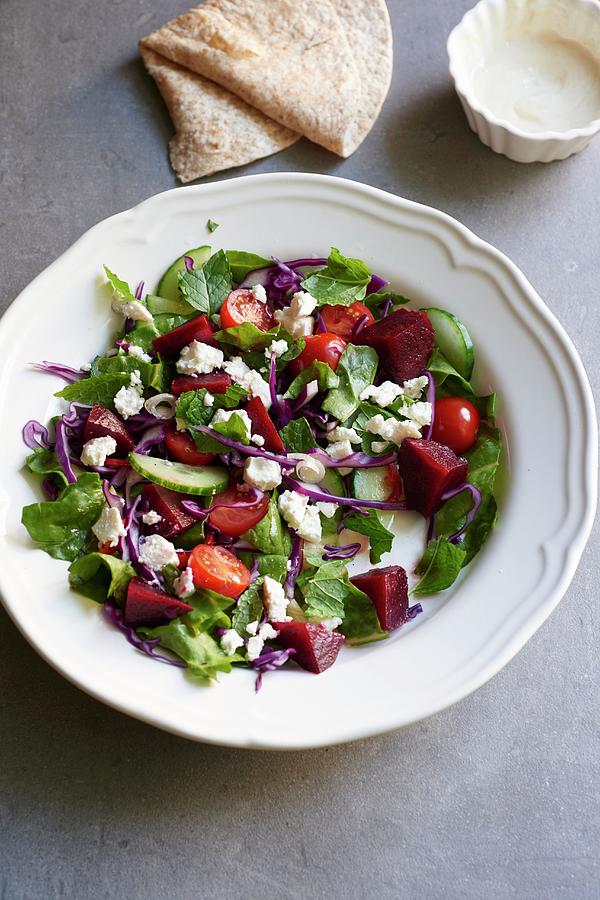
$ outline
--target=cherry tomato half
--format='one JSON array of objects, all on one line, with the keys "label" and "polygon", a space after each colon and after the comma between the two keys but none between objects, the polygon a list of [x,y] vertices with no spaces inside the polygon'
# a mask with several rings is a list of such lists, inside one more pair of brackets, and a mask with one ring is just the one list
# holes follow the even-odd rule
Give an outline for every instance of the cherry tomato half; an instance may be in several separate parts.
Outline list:
[{"label": "cherry tomato half", "polygon": [[[208,523],[227,536],[237,537],[255,526],[266,515],[269,505],[269,498],[266,493],[259,502],[248,507],[220,507],[209,514]],[[238,503],[242,501],[248,501],[253,495],[242,492],[238,487],[234,485],[223,492],[214,496],[211,501],[211,506],[221,503],[228,504]]]},{"label": "cherry tomato half", "polygon": [[214,455],[210,453],[202,453],[197,450],[195,443],[192,437],[184,432],[179,432],[173,431],[166,434],[164,441],[169,454],[175,461],[190,465],[205,465],[213,461]]},{"label": "cherry tomato half", "polygon": [[315,360],[326,363],[335,371],[341,356],[346,346],[346,342],[336,334],[325,332],[306,337],[306,346],[300,355],[289,364],[290,372],[295,376],[310,365]]},{"label": "cherry tomato half", "polygon": [[251,573],[247,568],[231,551],[216,545],[201,544],[194,548],[189,561],[192,571],[195,586],[217,592],[233,599],[237,598],[250,584]]},{"label": "cherry tomato half", "polygon": [[267,304],[260,301],[256,298],[251,290],[245,289],[237,289],[230,293],[223,303],[220,313],[222,328],[234,327],[245,322],[253,324],[262,331],[267,331],[275,325],[271,310]]},{"label": "cherry tomato half", "polygon": [[364,326],[372,324],[375,320],[374,316],[366,306],[360,301],[357,301],[346,307],[338,305],[331,306],[327,305],[322,308],[321,315],[328,332],[335,334],[349,342],[352,337],[354,328],[360,319],[366,316]]},{"label": "cherry tomato half", "polygon": [[480,414],[474,404],[467,400],[457,397],[446,397],[438,400],[435,405],[434,422],[432,433],[432,439],[449,447],[457,454],[461,454],[470,448],[475,442],[480,422]]}]

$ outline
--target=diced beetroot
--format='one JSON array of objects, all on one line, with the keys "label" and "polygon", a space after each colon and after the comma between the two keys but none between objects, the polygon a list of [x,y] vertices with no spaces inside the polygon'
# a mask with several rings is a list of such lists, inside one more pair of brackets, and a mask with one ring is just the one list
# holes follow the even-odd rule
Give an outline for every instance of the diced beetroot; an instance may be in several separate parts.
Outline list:
[{"label": "diced beetroot", "polygon": [[181,349],[195,340],[212,344],[213,331],[206,315],[202,314],[193,318],[167,333],[154,339],[152,343],[155,350],[162,355],[168,357],[177,355]]},{"label": "diced beetroot", "polygon": [[372,602],[377,613],[381,627],[385,630],[389,631],[397,629],[406,622],[409,603],[407,576],[405,569],[397,564],[372,570],[355,576],[350,579],[353,584],[367,595]]},{"label": "diced beetroot", "polygon": [[377,351],[382,368],[395,380],[401,384],[405,381],[419,376],[426,367],[434,347],[435,340],[433,328],[427,314],[423,312],[400,309],[385,318],[363,328],[356,337],[355,342],[373,347]]},{"label": "diced beetroot", "polygon": [[126,456],[134,447],[134,443],[128,432],[124,422],[115,414],[101,405],[94,405],[90,411],[86,424],[84,434],[84,443],[94,438],[107,436],[113,438],[117,445],[116,452],[122,456]]},{"label": "diced beetroot", "polygon": [[194,607],[176,598],[151,587],[140,578],[134,576],[129,583],[124,608],[124,619],[126,624],[134,627],[145,626],[154,626],[166,623],[175,618],[191,611]]},{"label": "diced beetroot", "polygon": [[284,452],[285,447],[277,431],[261,398],[257,396],[250,399],[247,404],[246,409],[252,424],[252,434],[258,434],[264,438],[264,449],[277,453]]},{"label": "diced beetroot", "polygon": [[448,447],[431,440],[417,439],[404,439],[398,453],[398,464],[404,487],[405,497],[411,507],[427,518],[440,507],[443,494],[463,483],[467,477],[468,465],[466,460],[458,456]]},{"label": "diced beetroot", "polygon": [[171,384],[171,392],[177,396],[185,392],[197,390],[204,388],[208,390],[211,394],[225,394],[233,382],[227,373],[219,371],[196,376],[176,375]]},{"label": "diced beetroot", "polygon": [[188,513],[182,505],[182,501],[186,499],[185,495],[178,494],[155,484],[147,484],[143,490],[143,496],[149,505],[149,509],[155,511],[163,518],[157,525],[155,530],[163,536],[169,538],[186,530],[196,523],[196,519]]},{"label": "diced beetroot", "polygon": [[317,623],[291,622],[273,623],[273,627],[280,632],[276,641],[285,648],[293,648],[296,652],[293,656],[293,660],[300,666],[308,671],[318,674],[333,665],[344,642],[344,636],[337,632],[329,630],[325,625]]}]

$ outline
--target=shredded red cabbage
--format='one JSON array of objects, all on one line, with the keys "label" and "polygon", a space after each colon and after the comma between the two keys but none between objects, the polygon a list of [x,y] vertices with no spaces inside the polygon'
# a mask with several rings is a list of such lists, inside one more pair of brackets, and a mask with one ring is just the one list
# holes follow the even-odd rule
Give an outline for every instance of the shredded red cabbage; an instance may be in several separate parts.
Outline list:
[{"label": "shredded red cabbage", "polygon": [[292,408],[292,417],[295,417],[298,411],[309,403],[318,395],[319,391],[318,384],[315,379],[303,387]]},{"label": "shredded red cabbage", "polygon": [[194,259],[190,256],[185,254],[184,259],[184,263],[187,270],[188,271],[192,271],[194,268]]},{"label": "shredded red cabbage", "polygon": [[387,317],[389,313],[390,309],[392,305],[392,297],[388,297],[385,301],[382,308],[381,317],[382,319]]},{"label": "shredded red cabbage", "polygon": [[71,464],[71,454],[69,444],[68,427],[64,415],[58,422],[56,426],[56,435],[55,452],[57,459],[66,478],[69,483],[75,483],[77,479]]},{"label": "shredded red cabbage", "polygon": [[135,294],[134,295],[136,299],[136,300],[141,301],[142,299],[145,283],[142,279],[138,284],[135,290]]},{"label": "shredded red cabbage", "polygon": [[86,374],[80,369],[76,369],[66,365],[51,362],[44,360],[40,363],[36,363],[30,364],[35,370],[49,374],[55,375],[62,378],[70,384],[79,380]]},{"label": "shredded red cabbage", "polygon": [[353,508],[373,508],[385,510],[407,510],[410,508],[406,501],[387,501],[365,500],[349,497],[340,497],[315,488],[293,479],[289,475],[285,474],[283,478],[287,486],[299,493],[304,495],[316,501],[330,502]]},{"label": "shredded red cabbage", "polygon": [[323,333],[328,332],[324,322],[321,312],[317,310],[315,317],[316,321],[315,328],[315,333]]},{"label": "shredded red cabbage", "polygon": [[46,477],[42,482],[42,490],[44,494],[48,500],[52,501],[56,500],[60,492],[58,487],[51,477]]},{"label": "shredded red cabbage", "polygon": [[325,561],[338,560],[346,560],[353,559],[361,549],[361,544],[358,542],[338,546],[325,544],[324,547],[325,552],[322,557]]},{"label": "shredded red cabbage", "polygon": [[263,677],[266,672],[274,671],[285,664],[296,651],[294,648],[285,648],[287,649],[267,650],[254,660],[250,662],[250,666],[258,672],[254,691],[259,692],[262,686]]},{"label": "shredded red cabbage", "polygon": [[447,539],[451,543],[459,543],[460,539],[473,520],[482,502],[482,497],[478,488],[468,482],[446,493],[442,497],[442,501],[444,502],[464,491],[468,491],[471,495],[472,501],[472,505],[467,515],[463,526],[456,532]]},{"label": "shredded red cabbage", "polygon": [[423,608],[420,602],[408,608],[407,613],[407,618],[412,621],[418,615],[423,612]]},{"label": "shredded red cabbage", "polygon": [[225,437],[210,427],[202,425],[199,425],[192,429],[208,435],[224,445],[233,449],[246,456],[253,456],[271,460],[278,462],[282,467],[291,468],[295,467],[297,461],[280,455],[269,452],[259,448],[243,444]]},{"label": "shredded red cabbage", "polygon": [[352,329],[351,336],[351,340],[354,341],[358,335],[361,330],[369,323],[370,317],[366,314],[364,314],[356,321]]},{"label": "shredded red cabbage", "polygon": [[230,503],[217,502],[206,508],[200,507],[196,502],[189,500],[182,500],[181,506],[195,518],[200,521],[206,518],[212,512],[220,508],[243,508],[247,509],[257,505],[261,502],[264,496],[264,492],[254,487],[249,486],[249,500],[244,500],[234,501]]},{"label": "shredded red cabbage", "polygon": [[339,460],[335,460],[324,451],[319,448],[314,448],[306,452],[321,461],[326,468],[364,468],[384,466],[393,463],[397,461],[396,454],[391,452],[383,456],[372,457],[365,453],[361,452],[356,452]]},{"label": "shredded red cabbage", "polygon": [[[162,444],[164,440],[166,432],[166,427],[162,424],[154,424],[153,426],[144,431],[135,447],[135,452],[142,454],[148,454],[151,448],[159,444]],[[155,422],[157,421],[153,416]]]},{"label": "shredded red cabbage", "polygon": [[376,274],[372,274],[371,279],[366,290],[367,296],[378,291],[391,283],[389,281]]},{"label": "shredded red cabbage", "polygon": [[34,450],[41,449],[51,449],[53,445],[46,427],[36,420],[30,420],[23,426],[22,433],[22,438],[27,447]]},{"label": "shredded red cabbage", "polygon": [[153,639],[143,638],[139,636],[133,627],[127,625],[124,620],[124,616],[122,610],[109,601],[106,601],[102,608],[103,613],[108,622],[113,625],[121,631],[129,643],[141,652],[153,659],[166,664],[177,667],[185,668],[186,664],[183,660],[170,658],[162,655],[155,652],[156,646],[160,643],[160,639]]}]

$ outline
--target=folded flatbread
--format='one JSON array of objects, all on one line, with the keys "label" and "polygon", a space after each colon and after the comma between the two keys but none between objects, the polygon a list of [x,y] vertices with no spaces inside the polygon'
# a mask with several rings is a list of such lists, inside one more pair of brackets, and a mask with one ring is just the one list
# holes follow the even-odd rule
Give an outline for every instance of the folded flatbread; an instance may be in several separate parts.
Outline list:
[{"label": "folded flatbread", "polygon": [[220,86],[174,63],[141,45],[141,56],[149,73],[155,80],[171,116],[176,132],[170,143],[170,157],[173,169],[183,183],[226,169],[246,164],[281,150],[297,141],[300,136],[266,116]]},{"label": "folded flatbread", "polygon": [[[343,157],[352,153],[368,133],[376,118],[389,88],[392,66],[392,36],[385,0],[218,0],[206,1],[166,24],[140,42],[141,52],[153,51],[162,57],[221,86],[263,114],[291,131],[304,135]],[[194,82],[197,94],[204,89],[202,82]]]}]

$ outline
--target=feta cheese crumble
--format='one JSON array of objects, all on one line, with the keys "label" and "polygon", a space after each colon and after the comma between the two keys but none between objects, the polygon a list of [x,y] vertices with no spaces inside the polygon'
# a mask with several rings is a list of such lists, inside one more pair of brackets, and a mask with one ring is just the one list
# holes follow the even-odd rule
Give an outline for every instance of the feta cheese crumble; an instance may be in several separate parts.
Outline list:
[{"label": "feta cheese crumble", "polygon": [[384,419],[383,415],[379,414],[367,421],[366,426],[366,430],[381,437],[386,441],[391,441],[399,447],[405,438],[421,438],[421,433],[419,427],[414,421],[399,421],[393,418]]},{"label": "feta cheese crumble", "polygon": [[389,446],[389,441],[372,441],[371,446],[372,451],[377,454],[386,452]]},{"label": "feta cheese crumble", "polygon": [[150,510],[142,515],[142,522],[147,525],[153,525],[157,524],[163,520],[163,517],[154,510]]},{"label": "feta cheese crumble", "polygon": [[258,434],[253,434],[250,439],[252,443],[259,447],[263,447],[265,443],[265,438]]},{"label": "feta cheese crumble", "polygon": [[249,484],[263,491],[269,491],[280,485],[282,480],[281,467],[276,461],[265,459],[258,457],[249,457],[246,461],[244,467],[244,481]]},{"label": "feta cheese crumble", "polygon": [[333,631],[343,623],[342,619],[338,617],[332,617],[322,621],[320,624],[324,625],[329,631]]},{"label": "feta cheese crumble", "polygon": [[331,458],[335,460],[340,460],[353,453],[352,446],[349,440],[345,439],[340,441],[335,441],[328,446],[326,451]]},{"label": "feta cheese crumble", "polygon": [[116,451],[117,445],[115,439],[109,436],[101,436],[87,441],[83,446],[80,458],[83,465],[95,467],[100,467],[104,465],[107,457],[112,455]]},{"label": "feta cheese crumble", "polygon": [[173,585],[175,592],[179,598],[191,595],[195,591],[195,587],[193,579],[193,575],[191,567],[187,566],[178,577],[174,580]]},{"label": "feta cheese crumble", "polygon": [[152,358],[142,348],[134,344],[130,344],[128,351],[128,356],[135,358],[143,362],[148,363],[152,363]]},{"label": "feta cheese crumble", "polygon": [[[265,576],[262,590],[263,596],[263,601],[268,621],[273,622],[282,621],[289,621],[287,614],[287,608],[290,601],[286,598],[283,585],[278,582],[270,576]],[[259,631],[259,634],[262,638],[262,627]]]},{"label": "feta cheese crumble", "polygon": [[119,511],[116,507],[111,507],[105,506],[102,511],[98,519],[92,527],[92,531],[98,540],[99,544],[105,544],[111,547],[115,547],[120,537],[126,536],[126,530]]},{"label": "feta cheese crumble", "polygon": [[277,358],[281,357],[285,352],[286,354],[288,348],[286,340],[280,339],[282,340],[273,340],[271,344],[265,350],[265,356],[270,360],[272,353]]},{"label": "feta cheese crumble", "polygon": [[252,293],[255,299],[262,303],[266,303],[268,298],[265,289],[260,283],[252,287]]},{"label": "feta cheese crumble", "polygon": [[409,405],[405,404],[398,410],[399,414],[414,421],[421,426],[425,426],[431,424],[432,412],[432,403],[420,401]]},{"label": "feta cheese crumble", "polygon": [[320,501],[315,504],[320,513],[324,515],[327,518],[332,518],[335,514],[338,507],[336,503],[330,502],[326,502]]},{"label": "feta cheese crumble", "polygon": [[279,632],[275,629],[269,623],[265,623],[261,625],[258,633],[260,638],[262,638],[264,641],[273,639],[278,636]]},{"label": "feta cheese crumble", "polygon": [[279,496],[278,503],[278,507],[281,514],[288,525],[297,530],[301,523],[307,508],[309,498],[294,491],[286,490]]},{"label": "feta cheese crumble", "polygon": [[243,638],[238,633],[235,629],[227,629],[221,637],[220,642],[221,647],[227,656],[233,656],[239,647],[243,646],[244,642]]},{"label": "feta cheese crumble", "polygon": [[256,370],[251,370],[241,358],[237,355],[223,364],[224,371],[237,383],[248,391],[251,396],[259,396],[266,408],[269,409],[271,405],[271,398],[269,385]]},{"label": "feta cheese crumble", "polygon": [[252,424],[250,419],[246,410],[230,410],[218,409],[212,419],[211,426],[229,421],[232,415],[236,415],[241,419],[244,424],[246,432],[246,440],[250,439]]},{"label": "feta cheese crumble", "polygon": [[173,544],[160,535],[155,534],[147,536],[141,546],[139,557],[139,562],[147,565],[154,570],[162,570],[167,564],[178,565],[179,560]]},{"label": "feta cheese crumble", "polygon": [[114,312],[122,315],[127,318],[146,323],[153,323],[153,317],[144,304],[137,300],[128,301],[116,295],[111,304]]},{"label": "feta cheese crumble", "polygon": [[177,361],[176,368],[179,373],[188,375],[203,374],[208,374],[223,366],[224,356],[221,350],[206,343],[195,340],[181,350],[179,360]]},{"label": "feta cheese crumble", "polygon": [[317,306],[317,301],[307,292],[300,291],[294,294],[289,307],[274,312],[274,317],[291,336],[295,338],[299,338],[307,336],[313,333],[315,321],[311,314]]},{"label": "feta cheese crumble", "polygon": [[322,534],[322,527],[318,508],[313,505],[308,505],[301,523],[297,531],[298,535],[309,542],[315,543],[321,540]]},{"label": "feta cheese crumble", "polygon": [[361,392],[360,397],[361,401],[372,400],[374,404],[383,407],[389,406],[400,396],[404,394],[404,389],[392,381],[384,381],[380,386],[370,385]]},{"label": "feta cheese crumble", "polygon": [[264,640],[259,636],[255,636],[248,639],[247,644],[247,660],[251,662],[258,658],[260,655],[264,646]]},{"label": "feta cheese crumble", "polygon": [[203,405],[207,407],[211,407],[214,405],[215,399],[214,395],[207,391],[206,392],[203,399]]},{"label": "feta cheese crumble", "polygon": [[407,380],[403,385],[403,391],[405,396],[411,399],[418,399],[429,384],[429,379],[425,376],[419,376],[419,377]]},{"label": "feta cheese crumble", "polygon": [[247,624],[246,629],[247,633],[253,636],[257,634],[259,626],[258,620],[256,620]]},{"label": "feta cheese crumble", "polygon": [[144,405],[143,386],[139,370],[136,370],[130,374],[130,383],[128,387],[122,386],[113,399],[116,411],[125,419],[138,414]]},{"label": "feta cheese crumble", "polygon": [[331,431],[327,433],[327,440],[331,442],[339,442],[348,441],[351,443],[361,443],[361,439],[355,429],[339,426],[338,426]]}]

